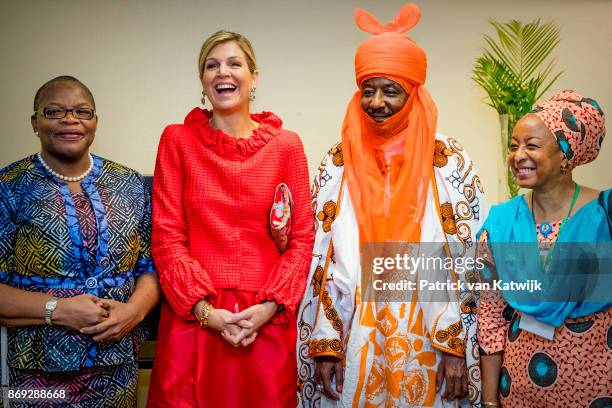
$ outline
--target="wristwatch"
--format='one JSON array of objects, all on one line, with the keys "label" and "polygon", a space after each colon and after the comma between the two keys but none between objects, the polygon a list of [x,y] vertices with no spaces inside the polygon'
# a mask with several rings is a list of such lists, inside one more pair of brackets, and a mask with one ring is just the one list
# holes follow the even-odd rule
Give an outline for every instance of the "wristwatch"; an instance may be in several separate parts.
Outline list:
[{"label": "wristwatch", "polygon": [[52,319],[53,312],[54,312],[57,306],[57,302],[58,300],[56,297],[52,296],[50,300],[46,302],[45,307],[45,320],[46,324],[50,326],[53,324]]}]

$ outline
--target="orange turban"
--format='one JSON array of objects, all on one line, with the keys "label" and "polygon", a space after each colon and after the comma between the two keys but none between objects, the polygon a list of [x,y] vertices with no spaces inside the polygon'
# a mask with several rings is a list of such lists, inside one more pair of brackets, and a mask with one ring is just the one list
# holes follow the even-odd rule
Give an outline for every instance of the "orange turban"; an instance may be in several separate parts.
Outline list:
[{"label": "orange turban", "polygon": [[394,21],[388,23],[384,26],[366,11],[361,9],[356,9],[355,18],[357,25],[364,31],[375,35],[367,39],[358,47],[355,58],[355,67],[357,84],[360,88],[363,82],[372,77],[392,75],[412,83],[422,85],[426,78],[427,58],[425,52],[410,38],[403,34],[416,26],[420,18],[420,10],[415,4],[406,4],[398,13]]},{"label": "orange turban", "polygon": [[437,117],[437,109],[427,90],[422,86],[425,82],[427,61],[425,52],[410,38],[404,34],[418,23],[421,10],[414,4],[408,4],[401,8],[393,21],[383,25],[365,10],[355,9],[355,20],[360,29],[374,35],[360,44],[355,57],[356,83],[360,88],[365,80],[375,77],[384,77],[399,83],[410,96],[402,109],[381,123],[377,123],[362,110],[360,103],[361,91],[355,93],[348,106],[343,125],[342,135],[345,163],[345,175],[360,229],[360,242],[420,242],[420,223],[424,213],[428,190],[433,170],[433,156]]}]

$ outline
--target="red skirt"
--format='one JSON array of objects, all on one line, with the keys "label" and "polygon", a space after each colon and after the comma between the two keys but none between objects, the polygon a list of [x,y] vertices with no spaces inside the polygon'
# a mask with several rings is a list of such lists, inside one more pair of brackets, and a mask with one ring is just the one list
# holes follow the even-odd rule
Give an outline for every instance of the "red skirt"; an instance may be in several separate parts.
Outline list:
[{"label": "red skirt", "polygon": [[[188,322],[177,316],[168,304],[163,302],[156,347],[156,355],[149,388],[147,408],[164,407],[226,407],[230,408],[247,407],[295,407],[297,374],[295,353],[297,328],[294,315],[289,316],[288,322],[278,323],[270,321],[260,329],[254,343],[247,347],[232,347],[214,330],[201,328],[198,322]],[[223,289],[218,289],[213,307],[233,311],[236,302],[242,311],[255,303],[256,292]]]}]

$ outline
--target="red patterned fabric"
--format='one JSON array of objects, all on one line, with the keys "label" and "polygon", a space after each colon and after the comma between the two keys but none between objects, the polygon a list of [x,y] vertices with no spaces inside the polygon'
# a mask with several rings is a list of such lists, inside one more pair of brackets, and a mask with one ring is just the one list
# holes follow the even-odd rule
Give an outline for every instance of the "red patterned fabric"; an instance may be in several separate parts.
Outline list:
[{"label": "red patterned fabric", "polygon": [[[149,387],[148,408],[225,407],[229,408],[248,407],[276,408],[295,407],[297,403],[295,390],[297,375],[295,350],[296,338],[296,315],[288,315],[289,322],[280,324],[276,322],[264,325],[258,332],[255,342],[251,346],[235,348],[223,340],[221,336],[209,329],[202,329],[197,322],[187,322],[178,318],[165,302],[162,308],[155,363]],[[217,308],[233,309],[236,302],[242,310],[255,302],[255,292],[218,289],[213,306]]]},{"label": "red patterned fabric", "polygon": [[[282,121],[272,113],[253,114],[252,119],[261,124],[250,138],[237,139],[212,128],[208,121],[210,112],[196,108],[186,117],[184,125],[171,125],[165,129],[160,140],[154,178],[152,251],[164,294],[178,316],[188,320],[193,319],[192,308],[199,300],[215,294],[217,288],[236,289],[257,292],[256,301],[274,300],[293,313],[303,293],[313,243],[313,216],[310,207],[309,174],[302,143],[296,134],[281,128]],[[294,213],[291,239],[286,250],[280,255],[269,232],[269,215],[276,187],[281,182],[286,183],[294,197]]]},{"label": "red patterned fabric", "polygon": [[[205,406],[210,407],[278,407],[295,406],[295,385],[297,378],[295,358],[296,327],[295,311],[304,291],[314,237],[307,162],[301,141],[296,134],[281,128],[283,122],[272,113],[254,114],[250,117],[260,125],[249,138],[238,139],[212,128],[209,123],[212,113],[196,108],[189,113],[183,125],[171,125],[165,129],[160,140],[154,178],[152,250],[162,288],[168,303],[164,303],[160,320],[155,362],[149,390],[149,407]],[[284,306],[284,312],[260,328],[255,342],[247,348],[230,346],[218,333],[200,327],[192,314],[193,305],[205,297],[216,307],[233,311],[236,302],[242,310],[266,300],[273,300]],[[294,203],[291,238],[285,251],[280,254],[269,232],[269,216],[278,183],[285,183],[292,192]]]}]

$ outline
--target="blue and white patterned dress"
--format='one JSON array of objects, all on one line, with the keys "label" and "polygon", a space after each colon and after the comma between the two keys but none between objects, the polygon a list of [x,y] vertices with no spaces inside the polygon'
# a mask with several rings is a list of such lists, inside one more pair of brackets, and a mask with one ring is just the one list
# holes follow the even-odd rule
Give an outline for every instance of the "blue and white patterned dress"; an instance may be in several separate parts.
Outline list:
[{"label": "blue and white patterned dress", "polygon": [[[51,293],[58,297],[69,297],[85,293],[126,303],[135,290],[136,281],[142,274],[155,272],[150,250],[151,215],[150,193],[138,172],[94,155],[93,172],[81,183],[82,193],[71,193],[68,185],[53,177],[42,165],[35,154],[0,169],[0,283],[31,291]],[[63,388],[68,390],[69,406],[106,407],[135,406],[137,382],[137,350],[145,334],[143,327],[138,327],[118,342],[94,343],[91,338],[62,326],[32,326],[8,329],[8,359],[11,388]],[[50,401],[41,401],[46,407]]]}]

